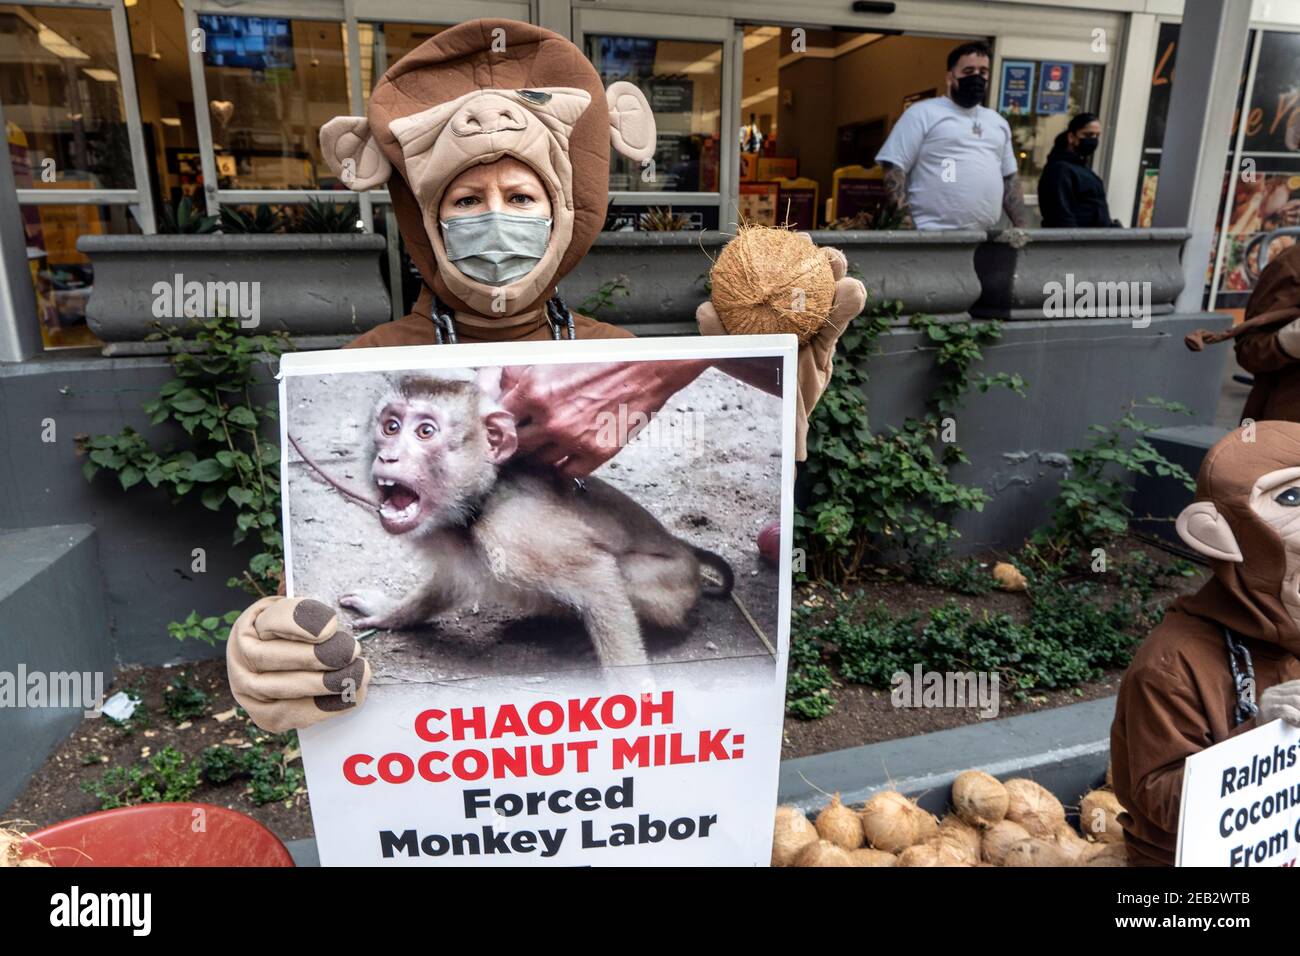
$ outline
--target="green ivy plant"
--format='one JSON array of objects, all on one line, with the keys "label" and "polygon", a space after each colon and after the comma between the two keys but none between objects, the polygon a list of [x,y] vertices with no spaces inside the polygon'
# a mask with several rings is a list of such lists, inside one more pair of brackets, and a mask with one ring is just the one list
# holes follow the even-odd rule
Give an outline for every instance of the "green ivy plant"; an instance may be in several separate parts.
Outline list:
[{"label": "green ivy plant", "polygon": [[883,551],[900,550],[915,563],[932,562],[959,534],[947,519],[954,511],[982,509],[988,498],[982,489],[953,482],[949,469],[969,460],[957,443],[942,441],[946,418],[961,405],[971,388],[984,392],[999,386],[1023,395],[1026,385],[1018,375],[979,375],[972,370],[982,358],[982,347],[1001,337],[999,322],[942,322],[930,316],[914,315],[908,322],[932,349],[939,380],[922,414],[875,433],[871,428],[865,395],[867,359],[876,352],[877,339],[900,319],[901,301],[874,303],[848,328],[838,343],[834,375],[810,421],[806,475],[811,491],[811,502],[796,518],[796,537],[808,558],[806,570],[811,576],[838,583],[852,580],[870,557]]},{"label": "green ivy plant", "polygon": [[1033,543],[1056,560],[1077,560],[1097,547],[1104,547],[1127,532],[1133,513],[1127,502],[1133,491],[1133,478],[1139,475],[1169,477],[1181,482],[1188,491],[1195,491],[1195,481],[1185,469],[1164,457],[1145,436],[1159,426],[1146,422],[1137,414],[1140,409],[1153,409],[1181,414],[1192,414],[1186,406],[1152,397],[1143,402],[1130,402],[1119,419],[1110,425],[1091,425],[1092,440],[1083,448],[1070,449],[1067,453],[1070,465],[1069,473],[1060,482],[1049,523],[1033,535]]},{"label": "green ivy plant", "polygon": [[[285,333],[248,334],[235,319],[217,318],[194,323],[192,340],[183,338],[178,330],[169,329],[150,337],[166,339],[171,347],[174,377],[162,386],[156,399],[143,406],[153,426],[174,423],[188,436],[184,445],[155,448],[146,437],[129,426],[116,434],[81,438],[78,448],[87,456],[82,471],[90,481],[101,471],[114,473],[124,491],[143,483],[166,489],[174,503],[197,498],[209,510],[234,509],[234,544],[252,540],[260,546],[243,574],[227,582],[259,597],[276,593],[283,573],[283,540],[280,528],[279,448],[263,434],[278,413],[274,402],[259,405],[251,396],[263,361],[274,360],[291,347]],[[180,640],[194,638],[210,644],[225,637],[238,612],[201,617],[194,611],[183,621],[168,624],[169,634]]]},{"label": "green ivy plant", "polygon": [[613,306],[618,298],[625,297],[630,294],[630,286],[627,276],[622,274],[604,282],[582,302],[579,308],[580,313],[594,319],[598,317],[600,313]]}]

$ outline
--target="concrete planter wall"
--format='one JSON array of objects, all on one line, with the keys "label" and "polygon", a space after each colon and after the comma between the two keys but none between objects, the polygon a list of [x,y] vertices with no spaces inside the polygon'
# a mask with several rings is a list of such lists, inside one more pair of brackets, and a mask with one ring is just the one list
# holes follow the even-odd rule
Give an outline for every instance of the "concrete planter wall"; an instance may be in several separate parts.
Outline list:
[{"label": "concrete planter wall", "polygon": [[[1143,408],[1141,417],[1159,427],[1214,420],[1224,368],[1233,353],[1225,346],[1194,354],[1183,345],[1183,336],[1196,329],[1222,329],[1232,322],[1226,314],[1158,314],[1146,328],[1135,328],[1129,319],[1111,319],[1007,322],[996,346],[986,347],[978,371],[983,374],[1019,374],[1028,382],[1025,398],[998,387],[985,393],[972,392],[954,415],[957,441],[971,460],[953,468],[954,480],[983,488],[991,499],[981,512],[960,512],[952,520],[962,537],[953,545],[960,552],[1017,548],[1027,535],[1048,520],[1060,479],[1068,474],[1067,451],[1090,441],[1089,425],[1115,422],[1130,402],[1154,396],[1183,404],[1194,411],[1192,418]],[[880,352],[865,361],[867,398],[873,430],[920,416],[938,383],[933,371],[934,350],[915,329],[893,328],[878,340]],[[1191,499],[1174,498],[1178,510]]]},{"label": "concrete planter wall", "polygon": [[[391,318],[388,294],[378,266],[387,244],[381,235],[239,235],[85,236],[78,240],[77,248],[92,259],[95,281],[87,308],[87,324],[105,342],[138,341],[155,330],[155,323],[178,328],[190,324],[174,295],[160,292],[159,282],[174,288],[176,281],[220,284],[244,294],[243,303],[257,302],[258,331],[283,330],[297,335],[358,334]],[[208,305],[202,314],[248,315],[228,306],[213,311]]]},{"label": "concrete planter wall", "polygon": [[[975,265],[983,291],[970,311],[978,317],[1012,319],[1125,318],[1132,315],[1133,291],[1142,296],[1153,316],[1171,312],[1184,283],[1180,262],[1181,247],[1190,234],[1182,229],[1018,229],[991,236],[975,252]],[[1055,299],[1077,303],[1090,294],[1094,305],[1083,316],[1051,311]]]},{"label": "concrete planter wall", "polygon": [[[694,309],[708,297],[707,276],[728,235],[717,232],[603,232],[577,269],[563,280],[560,289],[570,306],[578,310],[608,282],[623,278],[628,291],[597,314],[602,320],[627,326],[641,334],[687,334],[695,331]],[[981,287],[974,263],[975,250],[987,237],[980,231],[915,232],[911,231],[813,231],[814,242],[842,249],[874,298],[902,300],[906,317],[917,311],[944,317],[963,316],[980,295]]]},{"label": "concrete planter wall", "polygon": [[693,334],[696,330],[694,316],[697,305],[708,298],[708,274],[727,237],[717,232],[602,232],[577,268],[560,283],[560,291],[571,308],[589,313],[593,310],[583,306],[607,283],[617,280],[625,284],[628,294],[616,296],[608,307],[595,313],[600,320],[629,327],[638,334]]},{"label": "concrete planter wall", "polygon": [[817,245],[834,246],[844,252],[856,274],[863,280],[873,300],[901,300],[904,321],[916,312],[946,318],[964,318],[981,293],[981,284],[975,263],[975,251],[987,238],[984,232],[975,230],[911,231],[835,231],[824,230],[811,233]]}]

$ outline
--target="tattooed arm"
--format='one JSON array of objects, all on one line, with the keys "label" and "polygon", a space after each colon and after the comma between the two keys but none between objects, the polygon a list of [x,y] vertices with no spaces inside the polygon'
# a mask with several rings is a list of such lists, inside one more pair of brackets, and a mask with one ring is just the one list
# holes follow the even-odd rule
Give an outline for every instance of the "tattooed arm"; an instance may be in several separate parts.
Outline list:
[{"label": "tattooed arm", "polygon": [[885,170],[884,185],[887,207],[896,211],[901,217],[900,228],[915,229],[908,203],[906,174],[900,167],[887,163],[880,163]]},{"label": "tattooed arm", "polygon": [[1029,220],[1025,206],[1025,202],[1021,185],[1019,181],[1018,173],[1012,173],[1004,178],[1003,208],[1011,222],[1013,227],[1026,228],[1029,224]]}]

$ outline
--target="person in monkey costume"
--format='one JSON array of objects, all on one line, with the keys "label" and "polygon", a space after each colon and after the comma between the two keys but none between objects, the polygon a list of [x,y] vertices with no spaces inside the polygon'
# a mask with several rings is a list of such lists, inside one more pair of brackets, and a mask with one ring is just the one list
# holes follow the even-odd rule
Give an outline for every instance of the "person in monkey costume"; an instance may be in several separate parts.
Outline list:
[{"label": "person in monkey costume", "polygon": [[1210,560],[1214,576],[1195,595],[1177,600],[1139,648],[1121,682],[1111,737],[1113,787],[1125,813],[1120,816],[1131,865],[1173,865],[1175,856],[1184,759],[1201,750],[1278,718],[1300,727],[1300,423],[1264,421],[1232,431],[1209,451],[1198,473],[1196,499],[1177,517],[1176,531],[1189,546]]},{"label": "person in monkey costume", "polygon": [[1300,244],[1292,246],[1269,263],[1260,275],[1247,303],[1244,321],[1222,332],[1196,330],[1184,339],[1189,349],[1200,352],[1206,345],[1233,339],[1238,363],[1255,377],[1255,381],[1242,412],[1241,419],[1300,421]]},{"label": "person in monkey costume", "polygon": [[[424,283],[411,315],[364,333],[348,347],[403,346],[443,343],[625,337],[628,331],[568,311],[556,285],[585,255],[605,223],[610,148],[638,163],[650,160],[657,141],[654,119],[643,93],[629,82],[615,82],[607,89],[580,49],[560,35],[526,23],[490,19],[463,23],[433,36],[391,67],[371,92],[366,116],[336,117],[320,129],[324,161],[355,192],[387,186],[403,239]],[[316,600],[270,597],[257,601],[235,622],[226,648],[232,693],[259,726],[272,731],[304,727],[363,703],[370,671],[353,638],[339,626],[333,609]],[[622,405],[648,417],[711,365],[770,393],[777,386],[745,363],[685,361],[668,365],[647,363],[514,367],[503,371],[501,403],[518,421],[519,454],[574,479],[588,475],[618,451],[600,440],[597,412]],[[865,305],[865,290],[837,250],[824,249],[836,282],[831,316],[822,331],[799,350],[797,459],[804,459],[807,417],[829,381],[837,337]],[[722,331],[709,302],[697,313],[704,333]],[[582,394],[585,414],[552,396]]]}]

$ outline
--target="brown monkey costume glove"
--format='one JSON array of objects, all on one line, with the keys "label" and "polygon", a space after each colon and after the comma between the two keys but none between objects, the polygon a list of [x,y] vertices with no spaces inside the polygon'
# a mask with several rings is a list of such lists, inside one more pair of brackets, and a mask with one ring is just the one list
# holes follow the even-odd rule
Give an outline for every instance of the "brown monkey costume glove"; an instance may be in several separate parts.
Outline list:
[{"label": "brown monkey costume glove", "polygon": [[[832,362],[837,342],[851,320],[861,313],[866,301],[866,291],[862,281],[847,276],[847,258],[837,249],[823,247],[821,251],[829,261],[835,281],[834,299],[827,322],[808,342],[800,347],[798,355],[798,377],[796,407],[796,461],[803,461],[807,459],[806,440],[809,417],[829,383],[832,373]],[[696,317],[701,334],[709,335],[727,334],[712,303],[706,300],[697,309]]]},{"label": "brown monkey costume glove", "polygon": [[306,727],[362,704],[371,674],[368,663],[358,655],[358,644],[348,632],[338,630],[334,610],[317,600],[268,596],[249,607],[234,624],[227,645],[228,677],[233,695],[259,728],[275,733]]}]

